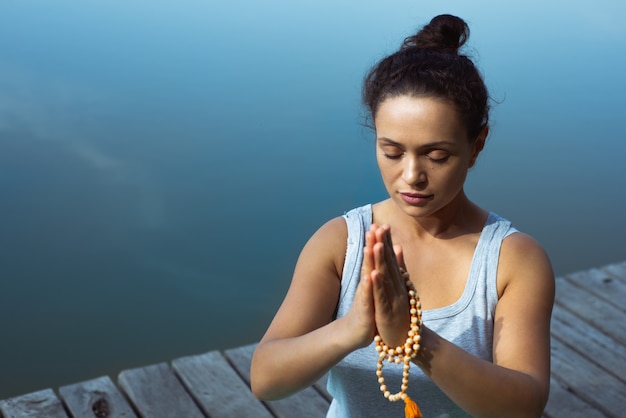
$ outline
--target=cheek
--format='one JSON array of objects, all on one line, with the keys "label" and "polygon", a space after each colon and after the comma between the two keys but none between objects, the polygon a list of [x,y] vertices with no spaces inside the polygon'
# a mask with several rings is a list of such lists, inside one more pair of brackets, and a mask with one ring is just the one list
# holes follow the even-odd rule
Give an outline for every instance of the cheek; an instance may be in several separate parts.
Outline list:
[{"label": "cheek", "polygon": [[383,156],[378,152],[376,154],[376,161],[378,169],[381,174],[389,170],[389,160]]},{"label": "cheek", "polygon": [[398,164],[391,164],[389,160],[383,157],[378,159],[378,167],[380,175],[385,183],[393,181],[398,176],[398,172],[400,169]]},{"label": "cheek", "polygon": [[455,190],[464,183],[467,173],[467,168],[461,165],[452,166],[445,167],[434,165],[428,169],[428,179],[431,184],[436,184],[440,187],[444,187],[448,186]]},{"label": "cheek", "polygon": [[467,169],[464,167],[459,167],[455,169],[450,171],[444,176],[442,176],[441,181],[447,184],[452,188],[456,190],[462,188],[466,178],[467,174]]}]

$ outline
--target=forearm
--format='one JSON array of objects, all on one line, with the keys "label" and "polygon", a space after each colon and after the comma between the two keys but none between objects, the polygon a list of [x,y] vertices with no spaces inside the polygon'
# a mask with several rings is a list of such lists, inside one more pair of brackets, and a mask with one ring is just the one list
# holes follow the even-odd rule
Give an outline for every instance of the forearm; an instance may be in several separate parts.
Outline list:
[{"label": "forearm", "polygon": [[259,343],[253,356],[251,368],[251,388],[256,397],[266,400],[278,399],[288,396],[313,384],[344,357],[358,347],[346,337],[350,334],[345,330],[346,324],[344,318],[340,318],[320,328],[301,336],[290,338],[272,339]]},{"label": "forearm", "polygon": [[522,372],[505,368],[473,356],[424,327],[422,333],[422,349],[415,362],[434,382],[449,397],[458,405],[474,417],[540,417],[547,398],[547,386],[537,379]]}]

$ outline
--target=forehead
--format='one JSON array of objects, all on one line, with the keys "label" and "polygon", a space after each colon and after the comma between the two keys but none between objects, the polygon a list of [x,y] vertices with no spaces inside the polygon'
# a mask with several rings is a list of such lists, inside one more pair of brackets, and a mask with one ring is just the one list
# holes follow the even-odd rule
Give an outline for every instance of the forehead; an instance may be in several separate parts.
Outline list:
[{"label": "forehead", "polygon": [[450,102],[440,99],[428,97],[416,97],[404,95],[388,98],[380,104],[374,121],[377,137],[383,137],[400,142],[410,140],[468,140],[467,131],[456,107]]}]

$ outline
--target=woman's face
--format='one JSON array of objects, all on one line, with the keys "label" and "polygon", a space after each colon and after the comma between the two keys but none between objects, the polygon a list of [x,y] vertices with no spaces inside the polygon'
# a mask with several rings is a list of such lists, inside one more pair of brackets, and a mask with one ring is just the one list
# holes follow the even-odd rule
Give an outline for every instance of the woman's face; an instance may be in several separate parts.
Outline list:
[{"label": "woman's face", "polygon": [[467,137],[467,130],[453,105],[443,100],[425,97],[398,96],[387,99],[381,103],[375,116],[377,160],[385,186],[390,196],[403,211],[409,215],[417,217],[430,215],[435,213],[448,205],[461,195],[468,169],[472,166],[484,142],[484,134],[473,143]]}]

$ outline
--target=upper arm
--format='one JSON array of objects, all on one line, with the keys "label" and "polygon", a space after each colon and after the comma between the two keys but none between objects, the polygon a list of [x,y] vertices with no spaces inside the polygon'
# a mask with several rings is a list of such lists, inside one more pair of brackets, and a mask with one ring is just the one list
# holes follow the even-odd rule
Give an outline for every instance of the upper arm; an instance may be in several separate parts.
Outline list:
[{"label": "upper arm", "polygon": [[291,284],[285,298],[263,338],[261,341],[299,336],[321,327],[331,321],[338,302],[341,285],[341,274],[344,261],[347,242],[347,227],[345,221],[342,217],[337,217],[324,224],[309,240],[302,250],[295,267]]},{"label": "upper arm", "polygon": [[550,321],[555,291],[554,274],[548,256],[538,243],[524,233],[514,233],[503,241],[498,268],[498,288],[500,296],[496,309],[494,332],[494,362],[499,365],[526,373],[540,383],[546,398],[548,393],[550,374]]}]

